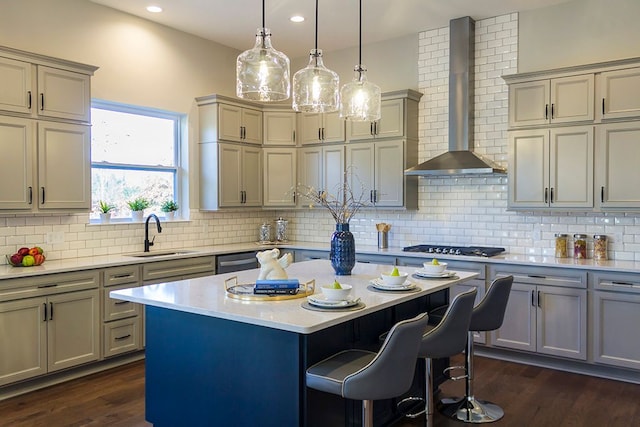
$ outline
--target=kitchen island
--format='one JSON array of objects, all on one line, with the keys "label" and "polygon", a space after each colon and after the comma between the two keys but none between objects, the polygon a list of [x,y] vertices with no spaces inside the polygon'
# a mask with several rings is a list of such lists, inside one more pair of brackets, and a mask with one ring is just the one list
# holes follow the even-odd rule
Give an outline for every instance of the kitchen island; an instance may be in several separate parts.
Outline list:
[{"label": "kitchen island", "polygon": [[[276,301],[248,301],[231,298],[226,293],[224,281],[235,275],[240,283],[252,283],[257,278],[258,270],[253,270],[114,291],[110,295],[114,298],[145,304],[146,324],[146,419],[157,427],[181,425],[200,426],[299,426],[358,425],[360,421],[360,402],[346,401],[338,397],[307,389],[304,382],[304,373],[307,367],[340,350],[353,347],[377,350],[379,334],[387,330],[396,322],[448,302],[448,289],[455,284],[476,277],[475,273],[460,272],[453,278],[432,280],[411,279],[420,289],[414,292],[378,292],[371,289],[369,282],[390,266],[357,263],[351,276],[339,276],[340,282],[353,285],[353,296],[360,298],[364,308],[351,311],[329,312],[313,311],[303,308],[304,298]],[[315,279],[316,287],[333,282],[335,276],[328,260],[293,263],[287,270],[290,278],[297,278],[302,283]],[[379,425],[389,425],[398,418],[394,402],[376,403],[374,407]]]}]

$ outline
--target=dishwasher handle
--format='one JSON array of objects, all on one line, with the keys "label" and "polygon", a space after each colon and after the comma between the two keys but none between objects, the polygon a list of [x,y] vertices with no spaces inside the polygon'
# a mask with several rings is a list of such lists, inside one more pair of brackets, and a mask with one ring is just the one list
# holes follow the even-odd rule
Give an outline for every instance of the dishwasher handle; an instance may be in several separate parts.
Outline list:
[{"label": "dishwasher handle", "polygon": [[221,267],[236,266],[250,264],[252,264],[256,262],[256,257],[251,257],[253,258],[224,261],[219,261],[218,265]]}]

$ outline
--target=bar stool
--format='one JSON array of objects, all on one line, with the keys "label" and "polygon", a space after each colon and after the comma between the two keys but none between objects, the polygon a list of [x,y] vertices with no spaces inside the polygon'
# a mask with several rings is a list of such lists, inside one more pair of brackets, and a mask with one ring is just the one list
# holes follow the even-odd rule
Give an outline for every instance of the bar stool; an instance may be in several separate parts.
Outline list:
[{"label": "bar stool", "polygon": [[463,377],[465,381],[465,396],[461,398],[446,398],[439,401],[440,410],[444,415],[457,420],[469,423],[485,423],[497,421],[503,417],[504,411],[496,404],[475,398],[473,390],[473,344],[474,340],[473,331],[490,331],[498,329],[502,326],[509,296],[513,281],[513,276],[506,277],[495,279],[479,304],[473,309],[465,351],[465,364],[464,368],[466,373]]},{"label": "bar stool", "polygon": [[[425,426],[432,426],[434,409],[433,398],[433,359],[448,357],[458,354],[464,349],[474,303],[477,291],[473,289],[455,296],[449,305],[440,323],[435,326],[430,326],[430,330],[423,336],[418,354],[418,358],[424,359],[425,367],[425,405],[423,410],[414,413],[404,414],[410,418],[416,418],[425,413]],[[407,402],[423,400],[416,397],[408,397],[398,403],[398,408]]]},{"label": "bar stool", "polygon": [[305,377],[307,387],[355,400],[362,400],[362,423],[364,427],[373,427],[373,400],[393,398],[402,395],[410,388],[413,380],[421,338],[428,324],[428,315],[424,313],[411,319],[398,322],[393,326],[379,351],[375,352],[354,349],[342,351],[315,364],[307,369]]}]

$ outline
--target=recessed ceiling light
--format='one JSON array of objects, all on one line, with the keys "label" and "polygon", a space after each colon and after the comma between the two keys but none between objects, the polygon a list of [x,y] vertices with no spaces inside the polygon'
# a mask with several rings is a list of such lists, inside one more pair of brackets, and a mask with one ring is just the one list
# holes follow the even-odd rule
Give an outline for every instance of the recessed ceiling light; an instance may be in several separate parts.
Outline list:
[{"label": "recessed ceiling light", "polygon": [[145,9],[149,12],[154,13],[159,13],[163,11],[163,10],[161,7],[152,5],[153,6],[149,6]]},{"label": "recessed ceiling light", "polygon": [[302,16],[298,15],[293,15],[295,16],[290,17],[290,21],[295,23],[299,23],[304,21],[306,19]]}]

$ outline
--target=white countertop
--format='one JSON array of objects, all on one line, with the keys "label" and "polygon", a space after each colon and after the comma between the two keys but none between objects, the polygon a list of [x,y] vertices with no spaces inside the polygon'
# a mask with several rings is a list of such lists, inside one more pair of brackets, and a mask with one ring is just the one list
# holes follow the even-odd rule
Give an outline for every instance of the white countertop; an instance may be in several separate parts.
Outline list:
[{"label": "white countertop", "polygon": [[[291,242],[287,244],[271,245],[259,245],[253,242],[242,243],[193,248],[154,249],[150,252],[181,251],[192,251],[187,254],[168,255],[149,258],[137,258],[123,254],[55,260],[47,260],[42,266],[26,267],[13,267],[9,265],[0,265],[0,280],[5,279],[100,268],[124,265],[149,263],[148,262],[250,251],[257,251],[272,248],[329,251],[329,241],[325,244],[309,242]],[[497,264],[525,265],[540,267],[555,267],[630,273],[640,273],[640,262],[615,260],[597,261],[592,259],[576,260],[572,258],[560,258],[539,256],[517,255],[508,253],[489,258],[472,256],[445,255],[437,254],[437,258],[441,260],[451,260]],[[356,244],[356,253],[361,254],[424,258],[425,260],[433,258],[434,254],[415,252],[404,252],[401,247],[391,247],[387,249],[379,249],[374,245],[360,245]]]},{"label": "white countertop", "polygon": [[[257,277],[258,269],[181,281],[164,283],[110,292],[110,297],[148,305],[241,322],[299,333],[308,334],[418,297],[444,289],[462,281],[477,277],[477,273],[459,272],[457,278],[420,280],[408,278],[422,289],[418,292],[387,293],[375,292],[367,289],[370,280],[378,277],[382,271],[388,271],[390,267],[365,263],[357,263],[350,276],[336,276],[328,259],[293,263],[287,270],[289,277],[298,279],[302,283],[315,279],[317,288],[315,294],[321,294],[320,285],[332,283],[336,277],[340,283],[353,285],[352,295],[359,297],[366,307],[355,311],[329,312],[310,311],[301,307],[306,298],[277,301],[248,301],[227,297],[224,282],[229,277],[237,276],[239,283],[254,283]],[[416,269],[411,267],[398,269],[411,275]]]}]

